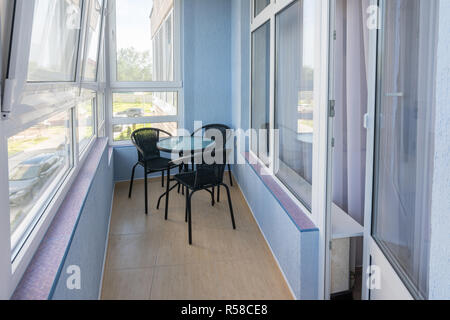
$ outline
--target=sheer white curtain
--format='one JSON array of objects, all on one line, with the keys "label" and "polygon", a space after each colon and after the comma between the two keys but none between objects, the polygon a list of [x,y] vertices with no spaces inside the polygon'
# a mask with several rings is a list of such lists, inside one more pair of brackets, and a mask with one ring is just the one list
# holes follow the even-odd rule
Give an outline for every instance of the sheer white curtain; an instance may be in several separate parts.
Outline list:
[{"label": "sheer white curtain", "polygon": [[76,59],[80,20],[79,18],[80,6],[80,0],[36,0],[33,27],[28,78],[29,81],[73,81],[75,77]]},{"label": "sheer white curtain", "polygon": [[[335,145],[333,158],[334,162],[333,175],[333,202],[360,223],[364,223],[365,170],[366,154],[366,131],[363,125],[363,118],[367,110],[367,90],[368,38],[368,29],[365,22],[366,10],[370,4],[370,0],[337,0],[336,5],[336,32],[337,36],[336,47],[335,91],[336,99],[336,116],[334,122],[334,129]],[[353,240],[352,260],[359,266],[362,262],[362,240]],[[355,258],[355,251],[359,253]]]}]

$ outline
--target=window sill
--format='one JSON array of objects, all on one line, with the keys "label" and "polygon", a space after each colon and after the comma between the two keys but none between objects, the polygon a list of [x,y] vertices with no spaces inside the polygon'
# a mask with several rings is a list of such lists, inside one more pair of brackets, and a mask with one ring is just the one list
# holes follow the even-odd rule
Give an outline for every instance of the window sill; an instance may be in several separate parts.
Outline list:
[{"label": "window sill", "polygon": [[263,167],[255,157],[248,152],[245,153],[245,158],[248,164],[264,184],[284,210],[300,232],[314,232],[319,230],[300,206],[299,206],[283,188],[277,180],[271,175],[265,173],[267,169]]},{"label": "window sill", "polygon": [[65,258],[69,249],[76,229],[88,194],[90,189],[100,161],[108,144],[107,138],[100,138],[94,143],[91,150],[87,156],[86,160],[49,227],[37,250],[28,266],[11,299],[14,300],[47,300],[52,294],[56,280],[61,273]]}]

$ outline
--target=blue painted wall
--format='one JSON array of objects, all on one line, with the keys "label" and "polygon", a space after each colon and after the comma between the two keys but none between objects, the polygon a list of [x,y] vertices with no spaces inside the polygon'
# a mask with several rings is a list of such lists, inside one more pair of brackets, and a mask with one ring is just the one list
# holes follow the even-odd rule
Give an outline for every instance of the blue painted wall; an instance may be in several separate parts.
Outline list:
[{"label": "blue painted wall", "polygon": [[185,119],[185,128],[192,132],[194,121],[201,120],[204,124],[219,123],[231,125],[231,36],[231,2],[227,0],[183,0],[183,21],[184,41],[183,45],[184,55],[184,70],[183,74]]},{"label": "blue painted wall", "polygon": [[[106,148],[103,154],[83,208],[79,222],[77,227],[60,276],[56,281],[55,290],[52,299],[57,300],[98,300],[102,274],[106,240],[113,196],[113,163],[109,164],[108,148]],[[81,290],[68,290],[66,284],[68,276],[65,272],[70,265],[75,265],[81,267]]]},{"label": "blue painted wall", "polygon": [[[307,232],[301,232],[294,224],[285,211],[250,166],[250,165],[233,165],[233,172],[261,229],[271,248],[293,292],[298,299],[318,299],[318,255],[319,231]],[[232,114],[233,127],[247,130],[249,126],[249,108],[250,102],[249,98],[250,74],[250,1],[232,0],[231,7],[232,43],[231,41],[232,63],[231,77],[232,81],[231,95],[232,99]]]},{"label": "blue painted wall", "polygon": [[248,165],[236,165],[234,168],[234,174],[238,181],[241,189],[253,213],[287,280],[296,298],[308,300],[317,299],[318,295],[318,255],[319,231],[300,232],[278,201],[274,197],[257,175],[251,167]]}]

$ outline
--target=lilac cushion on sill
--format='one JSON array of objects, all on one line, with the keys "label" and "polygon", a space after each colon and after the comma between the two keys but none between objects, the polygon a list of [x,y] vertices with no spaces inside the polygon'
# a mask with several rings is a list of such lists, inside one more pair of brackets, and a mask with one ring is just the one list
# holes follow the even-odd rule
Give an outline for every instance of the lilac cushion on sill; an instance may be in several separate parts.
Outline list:
[{"label": "lilac cushion on sill", "polygon": [[271,174],[264,174],[268,171],[248,152],[246,152],[245,157],[248,163],[277,200],[300,231],[303,232],[318,231],[318,229],[305,212],[291,198],[287,193],[279,184],[274,178]]}]

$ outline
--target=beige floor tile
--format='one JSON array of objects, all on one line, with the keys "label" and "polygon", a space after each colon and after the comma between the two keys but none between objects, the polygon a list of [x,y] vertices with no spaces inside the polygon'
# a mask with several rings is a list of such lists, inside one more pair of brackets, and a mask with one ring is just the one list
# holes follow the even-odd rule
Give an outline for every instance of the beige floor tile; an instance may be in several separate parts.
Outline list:
[{"label": "beige floor tile", "polygon": [[256,261],[227,261],[223,262],[204,264],[188,264],[184,265],[159,267],[155,268],[155,273],[151,293],[151,299],[160,300],[165,300],[170,299],[179,300],[183,299],[194,300],[212,299],[213,300],[249,300],[284,299],[293,299],[286,284],[280,278],[281,275],[275,266],[267,262],[263,263]]},{"label": "beige floor tile", "polygon": [[105,271],[105,275],[103,280],[102,299],[105,300],[148,300],[150,292],[153,274],[154,270],[150,268],[151,269],[135,269],[109,270]]},{"label": "beige floor tile", "polygon": [[142,180],[135,182],[132,199],[128,199],[128,183],[116,184],[104,281],[103,299],[145,299],[150,297],[154,299],[292,299],[291,294],[256,223],[242,194],[236,185],[231,190],[237,228],[233,231],[225,189],[221,193],[221,202],[211,207],[211,196],[206,192],[200,192],[193,197],[192,208],[193,230],[193,246],[188,245],[188,227],[185,221],[185,197],[174,190],[170,196],[168,221],[164,220],[165,204],[163,200],[160,210],[156,209],[157,199],[164,192],[159,179],[149,180],[149,215],[144,214],[144,188]]},{"label": "beige floor tile", "polygon": [[145,233],[141,234],[110,236],[107,257],[106,268],[109,269],[137,268],[142,268],[155,266],[161,239],[161,234],[154,232],[156,233]]}]

